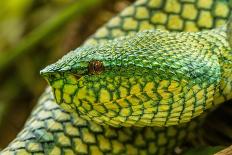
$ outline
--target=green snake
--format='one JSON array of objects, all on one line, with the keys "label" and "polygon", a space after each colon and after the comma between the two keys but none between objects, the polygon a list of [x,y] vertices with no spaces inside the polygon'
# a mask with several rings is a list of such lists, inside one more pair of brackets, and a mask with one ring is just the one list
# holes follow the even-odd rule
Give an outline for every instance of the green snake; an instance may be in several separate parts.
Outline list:
[{"label": "green snake", "polygon": [[196,130],[201,124],[203,114],[225,101],[232,98],[232,58],[230,45],[228,41],[227,32],[230,33],[230,26],[226,27],[226,23],[229,18],[231,6],[228,0],[139,0],[124,10],[117,16],[113,18],[84,43],[84,45],[69,53],[55,63],[47,67],[41,71],[42,76],[47,80],[50,86],[39,99],[38,104],[32,113],[24,128],[1,154],[6,155],[11,154],[18,155],[31,154],[35,155],[46,154],[58,155],[85,154],[101,155],[106,154],[153,154],[157,155],[172,154],[176,148],[189,139],[193,137]]}]

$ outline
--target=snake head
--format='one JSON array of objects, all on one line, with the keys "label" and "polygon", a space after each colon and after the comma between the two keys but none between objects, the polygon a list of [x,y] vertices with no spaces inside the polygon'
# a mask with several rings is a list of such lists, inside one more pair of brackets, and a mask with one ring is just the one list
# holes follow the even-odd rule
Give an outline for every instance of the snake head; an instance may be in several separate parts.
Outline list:
[{"label": "snake head", "polygon": [[[102,124],[108,124],[107,119],[115,117],[117,119],[111,121],[109,125],[120,126],[123,118],[130,115],[129,109],[131,108],[130,102],[136,105],[137,113],[141,112],[143,108],[143,100],[149,100],[144,97],[138,95],[142,93],[142,85],[139,84],[139,80],[145,86],[145,82],[152,81],[152,76],[148,76],[151,69],[151,62],[148,61],[148,57],[140,51],[133,48],[129,49],[129,43],[124,41],[122,38],[115,43],[114,41],[95,46],[83,46],[69,53],[55,63],[47,67],[40,72],[42,76],[46,79],[53,90],[56,101],[59,105],[67,111],[77,113],[86,118]],[[119,116],[123,113],[122,109],[127,113],[124,117]],[[145,74],[147,74],[146,79],[143,78]]]},{"label": "snake head", "polygon": [[[95,121],[100,124],[106,124],[114,126],[169,126],[190,121],[194,117],[199,115],[206,107],[210,107],[213,97],[215,87],[218,82],[218,78],[220,71],[218,67],[217,58],[213,55],[205,56],[200,54],[205,48],[198,49],[199,44],[194,44],[196,37],[189,34],[176,36],[176,34],[170,34],[166,32],[152,31],[146,31],[127,37],[123,37],[112,41],[108,41],[102,44],[92,46],[90,45],[83,46],[69,53],[55,63],[42,70],[41,73],[52,87],[56,101],[61,107],[68,111],[76,113],[89,120]],[[177,38],[179,41],[172,41]],[[185,42],[191,39],[194,41]],[[195,105],[199,106],[194,110]]]}]

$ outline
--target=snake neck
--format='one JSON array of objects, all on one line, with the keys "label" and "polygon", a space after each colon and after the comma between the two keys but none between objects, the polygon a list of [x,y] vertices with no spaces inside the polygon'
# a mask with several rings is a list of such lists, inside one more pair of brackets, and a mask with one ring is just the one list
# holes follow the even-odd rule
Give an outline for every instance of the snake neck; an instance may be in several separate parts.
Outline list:
[{"label": "snake neck", "polygon": [[221,26],[223,27],[220,27],[210,31],[210,33],[206,34],[203,38],[207,39],[211,45],[212,51],[217,55],[220,67],[221,73],[221,81],[216,94],[215,93],[215,98],[214,102],[215,104],[219,104],[230,99],[232,99],[232,74],[232,54],[231,47],[230,47],[227,35],[228,29],[226,26]]}]

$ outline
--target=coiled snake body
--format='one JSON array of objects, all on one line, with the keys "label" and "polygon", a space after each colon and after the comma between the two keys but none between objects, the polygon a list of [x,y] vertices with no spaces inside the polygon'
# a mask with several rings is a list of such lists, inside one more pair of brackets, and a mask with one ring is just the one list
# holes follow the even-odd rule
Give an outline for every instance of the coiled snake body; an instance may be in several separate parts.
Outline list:
[{"label": "coiled snake body", "polygon": [[1,154],[66,154],[133,154],[170,154],[187,139],[192,138],[201,118],[196,117],[213,107],[231,98],[232,62],[232,57],[226,33],[227,28],[223,25],[228,20],[230,9],[229,1],[223,0],[163,0],[139,0],[127,8],[101,28],[81,47],[69,53],[56,63],[44,69],[41,73],[51,85],[40,98],[38,104],[24,128],[17,137]]}]

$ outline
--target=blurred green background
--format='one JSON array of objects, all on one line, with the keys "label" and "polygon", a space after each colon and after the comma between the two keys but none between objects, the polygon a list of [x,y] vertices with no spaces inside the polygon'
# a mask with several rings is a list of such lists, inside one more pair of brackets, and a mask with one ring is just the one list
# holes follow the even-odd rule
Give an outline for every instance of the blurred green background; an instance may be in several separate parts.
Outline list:
[{"label": "blurred green background", "polygon": [[77,47],[100,26],[117,13],[130,4],[134,0],[113,0],[109,1],[95,0],[22,0],[8,0],[6,1],[0,1],[1,10],[0,11],[0,148],[4,148],[16,135],[22,128],[33,107],[36,103],[40,95],[44,90],[46,86],[46,83],[39,74],[40,69],[53,62],[72,49]]},{"label": "blurred green background", "polygon": [[[39,74],[40,70],[47,65],[54,62],[69,51],[77,47],[107,21],[135,0],[72,0],[11,0],[3,1],[0,1],[1,10],[0,8],[0,148],[4,148],[16,135],[22,128],[31,111],[47,84]],[[213,113],[211,113],[203,127],[202,136],[193,144],[196,145],[205,144],[205,141],[213,146],[222,145],[230,145],[232,141],[232,130],[231,126],[232,120],[232,105],[230,100]],[[192,143],[185,146],[192,146]],[[192,154],[196,154],[195,149]]]}]

